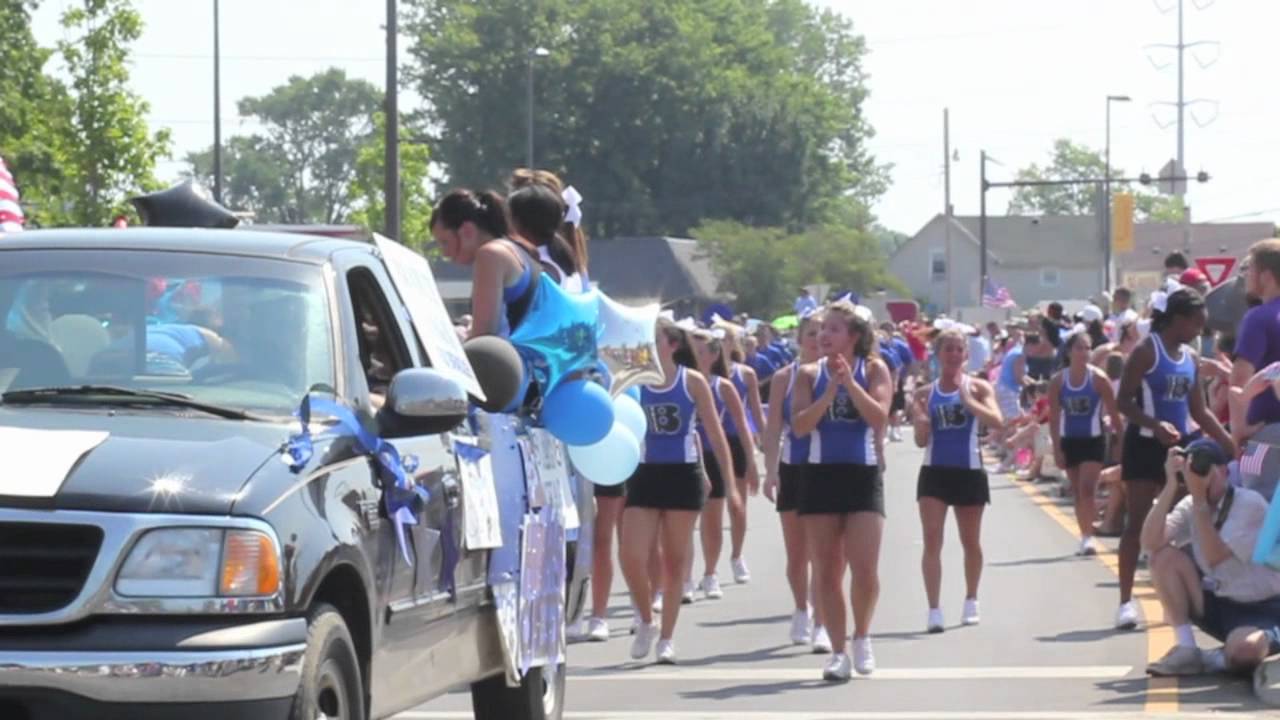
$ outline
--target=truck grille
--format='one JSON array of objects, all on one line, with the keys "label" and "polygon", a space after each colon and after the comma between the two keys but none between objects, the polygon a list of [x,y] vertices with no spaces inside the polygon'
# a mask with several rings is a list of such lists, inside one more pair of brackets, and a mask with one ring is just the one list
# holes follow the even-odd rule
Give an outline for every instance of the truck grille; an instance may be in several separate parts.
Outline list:
[{"label": "truck grille", "polygon": [[94,563],[103,540],[103,531],[95,526],[12,522],[0,523],[0,613],[41,613],[59,610],[72,602],[78,595]]}]

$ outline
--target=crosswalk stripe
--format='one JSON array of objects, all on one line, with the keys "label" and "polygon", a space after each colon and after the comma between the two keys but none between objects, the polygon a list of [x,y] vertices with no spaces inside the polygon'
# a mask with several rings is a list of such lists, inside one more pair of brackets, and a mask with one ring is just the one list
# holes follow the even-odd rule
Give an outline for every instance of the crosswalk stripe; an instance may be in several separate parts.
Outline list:
[{"label": "crosswalk stripe", "polygon": [[[642,711],[566,711],[563,716],[565,720],[1154,720],[1221,720],[1222,715],[1214,713],[1166,713],[1154,714],[1142,712],[1107,711],[910,711],[749,711],[672,711],[646,710]],[[460,711],[410,711],[394,716],[393,720],[471,720],[472,713]],[[1265,716],[1258,714],[1241,714],[1231,713],[1231,720],[1260,720]]]},{"label": "crosswalk stripe", "polygon": [[[1136,669],[1127,665],[1108,666],[1048,666],[881,668],[866,678],[859,677],[856,681],[877,680],[992,680],[1079,679],[1118,679],[1130,675]],[[707,669],[685,668],[667,671],[649,668],[617,672],[569,672],[570,682],[591,681],[630,682],[635,681],[692,682],[715,682],[786,681],[821,680],[819,669],[815,668],[720,668]]]}]

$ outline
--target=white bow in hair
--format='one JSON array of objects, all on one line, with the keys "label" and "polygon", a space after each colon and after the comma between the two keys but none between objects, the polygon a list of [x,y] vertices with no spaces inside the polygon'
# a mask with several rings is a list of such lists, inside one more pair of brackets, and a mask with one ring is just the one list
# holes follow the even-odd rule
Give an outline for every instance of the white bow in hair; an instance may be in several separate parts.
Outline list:
[{"label": "white bow in hair", "polygon": [[716,340],[723,340],[726,338],[727,334],[726,330],[721,327],[717,327],[710,330],[711,336]]},{"label": "white bow in hair", "polygon": [[566,205],[565,222],[580,227],[583,216],[581,208],[581,204],[584,198],[580,194],[573,186],[568,186],[562,193],[562,198]]},{"label": "white bow in hair", "polygon": [[673,310],[668,309],[660,311],[659,316],[660,319],[667,320],[675,323],[675,318]]},{"label": "white bow in hair", "polygon": [[676,327],[688,332],[692,332],[699,329],[697,322],[693,317],[685,317],[675,323]]},{"label": "white bow in hair", "polygon": [[1164,291],[1156,291],[1152,293],[1149,304],[1152,309],[1164,313],[1167,308],[1167,304],[1169,293]]},{"label": "white bow in hair", "polygon": [[853,313],[860,319],[865,322],[870,323],[873,321],[873,313],[871,309],[862,305],[856,305]]}]

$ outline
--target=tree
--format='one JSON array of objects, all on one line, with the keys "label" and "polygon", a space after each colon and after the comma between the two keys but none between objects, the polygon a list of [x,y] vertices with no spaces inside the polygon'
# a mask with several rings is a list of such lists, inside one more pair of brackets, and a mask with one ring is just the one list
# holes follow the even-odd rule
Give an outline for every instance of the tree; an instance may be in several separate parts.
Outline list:
[{"label": "tree", "polygon": [[[1099,185],[1094,183],[1083,184],[1036,186],[1015,188],[1009,207],[1009,213],[1013,215],[1096,215],[1100,209]],[[1018,171],[1015,179],[1022,181],[1096,179],[1106,177],[1106,162],[1101,152],[1067,139],[1055,140],[1051,162],[1045,166],[1033,164]],[[1179,198],[1160,195],[1148,190],[1135,190],[1130,183],[1112,181],[1112,192],[1136,192],[1136,222],[1181,222],[1182,206]],[[1127,175],[1123,169],[1112,166],[1110,178],[1123,178]]]},{"label": "tree", "polygon": [[65,176],[59,198],[63,213],[59,220],[85,226],[106,226],[117,214],[128,211],[126,201],[129,196],[158,188],[154,175],[155,161],[169,152],[169,131],[150,132],[145,117],[150,107],[129,88],[129,46],[141,36],[143,22],[128,0],[80,0],[77,6],[67,9],[62,16],[64,39],[57,44],[71,87],[67,123],[54,121],[63,136],[59,140],[59,163]]},{"label": "tree", "polygon": [[[402,128],[400,146],[401,214],[401,242],[421,250],[426,247],[430,234],[429,222],[432,210],[429,176],[430,151],[425,144],[409,138]],[[358,151],[354,178],[349,189],[349,203],[358,209],[351,214],[350,221],[371,228],[382,228],[385,220],[384,174],[385,170],[385,113],[376,113],[375,118],[375,131],[370,140]]]},{"label": "tree", "polygon": [[907,290],[898,279],[888,274],[885,255],[880,246],[880,240],[871,233],[845,224],[817,225],[796,233],[780,227],[750,227],[737,222],[720,220],[703,223],[692,232],[722,279],[722,288],[736,295],[738,309],[758,316],[778,314],[788,309],[799,286],[820,283],[867,292],[883,287],[905,295]]},{"label": "tree", "polygon": [[0,0],[0,68],[4,68],[5,81],[0,84],[0,153],[20,186],[28,226],[45,226],[55,224],[60,215],[61,191],[65,178],[61,152],[69,111],[69,99],[65,87],[46,72],[44,67],[54,52],[38,44],[31,30],[31,14],[37,7],[35,0]]},{"label": "tree", "polygon": [[[261,222],[337,223],[346,221],[353,210],[351,185],[360,149],[374,139],[374,113],[381,104],[382,92],[368,81],[348,79],[344,70],[333,68],[306,78],[294,76],[262,97],[246,97],[237,102],[240,114],[255,118],[265,128],[261,134],[232,138],[224,150],[225,200],[233,209],[253,211]],[[212,150],[188,155],[192,175],[209,180],[212,174]]]},{"label": "tree", "polygon": [[499,184],[526,156],[526,90],[531,48],[549,47],[551,56],[534,60],[537,166],[557,171],[586,194],[586,229],[593,235],[684,233],[707,218],[727,218],[758,226],[802,228],[821,220],[827,203],[847,193],[870,199],[883,191],[885,175],[866,149],[871,130],[861,110],[867,93],[861,64],[866,46],[848,22],[835,13],[816,11],[800,0],[718,0],[693,4],[682,0],[545,0],[532,9],[522,0],[407,0],[407,30],[413,37],[408,77],[427,102],[416,124],[430,131],[434,157],[445,166],[451,183],[483,187]]}]

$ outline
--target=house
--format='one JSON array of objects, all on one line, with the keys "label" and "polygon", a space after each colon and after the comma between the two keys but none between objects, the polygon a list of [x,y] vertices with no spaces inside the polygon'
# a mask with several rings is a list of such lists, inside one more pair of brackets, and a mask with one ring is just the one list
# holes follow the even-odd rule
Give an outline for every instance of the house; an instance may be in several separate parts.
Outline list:
[{"label": "house", "polygon": [[[617,301],[632,305],[656,302],[674,311],[677,316],[693,315],[708,305],[728,299],[726,293],[718,291],[719,279],[705,255],[700,252],[695,240],[654,236],[616,238],[589,241],[590,280],[601,290]],[[471,289],[471,269],[440,260],[432,263],[437,283],[450,311],[455,317],[468,311]]]},{"label": "house", "polygon": [[[1103,289],[1103,256],[1102,231],[1097,216],[991,216],[987,218],[988,274],[994,283],[1006,287],[1015,301],[1023,308],[1047,301],[1092,298]],[[900,247],[889,260],[889,268],[926,307],[936,311],[948,308],[946,218],[939,213]],[[1130,282],[1143,291],[1151,273],[1161,273],[1165,254],[1181,246],[1182,228],[1175,224],[1136,224],[1133,252],[1117,254],[1114,260],[1118,283]],[[953,216],[951,225],[953,287],[955,307],[981,306],[979,216]],[[1192,256],[1242,255],[1252,242],[1274,235],[1274,227],[1268,223],[1203,224],[1192,224]]]}]

